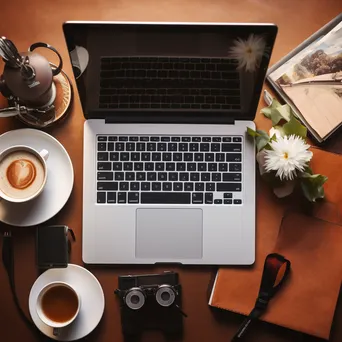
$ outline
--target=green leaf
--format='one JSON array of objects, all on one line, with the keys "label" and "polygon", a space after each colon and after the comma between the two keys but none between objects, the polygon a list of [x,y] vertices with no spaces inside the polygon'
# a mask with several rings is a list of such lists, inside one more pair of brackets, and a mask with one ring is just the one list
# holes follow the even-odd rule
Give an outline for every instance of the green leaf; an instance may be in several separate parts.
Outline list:
[{"label": "green leaf", "polygon": [[272,109],[273,108],[268,107],[264,107],[266,108],[261,109],[261,113],[265,115],[264,116],[270,119],[271,119]]},{"label": "green leaf", "polygon": [[293,135],[291,134],[297,135],[303,138],[306,138],[307,134],[307,128],[300,123],[294,116],[292,116],[289,122],[288,122],[283,126],[283,130],[286,136],[287,135]]},{"label": "green leaf", "polygon": [[326,176],[318,174],[314,174],[314,175],[307,172],[303,172],[301,176],[302,177],[301,182],[301,187],[303,192],[305,196],[310,202],[314,202],[318,199],[320,198],[324,198],[324,190],[323,185],[327,180],[328,178]]},{"label": "green leaf", "polygon": [[290,121],[291,117],[291,109],[287,104],[283,105],[282,105],[275,99],[274,98],[271,104],[271,105],[262,109],[261,108],[261,113],[266,117],[272,120],[272,122],[273,126],[277,125],[281,120]]},{"label": "green leaf", "polygon": [[287,104],[280,106],[276,108],[281,116],[288,122],[290,121],[292,115],[291,114],[291,109],[289,105]]},{"label": "green leaf", "polygon": [[279,132],[282,137],[286,136],[285,135],[285,134],[284,130],[282,126],[277,126],[279,125],[275,126],[274,125],[274,129],[275,129]]},{"label": "green leaf", "polygon": [[264,131],[258,130],[256,131],[260,134],[256,137],[256,144],[258,152],[260,151],[269,143],[270,139],[269,135]]},{"label": "green leaf", "polygon": [[248,135],[255,138],[256,137],[261,135],[256,131],[252,129],[249,127],[247,127],[247,131]]}]

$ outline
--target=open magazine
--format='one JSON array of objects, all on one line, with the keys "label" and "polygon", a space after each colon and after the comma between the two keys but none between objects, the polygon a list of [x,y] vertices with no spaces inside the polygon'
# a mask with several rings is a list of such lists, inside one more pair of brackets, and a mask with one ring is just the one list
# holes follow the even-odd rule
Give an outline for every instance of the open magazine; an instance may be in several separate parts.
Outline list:
[{"label": "open magazine", "polygon": [[342,14],[313,35],[275,65],[268,71],[267,79],[275,89],[292,108],[318,142],[322,142],[325,140],[342,125]]}]

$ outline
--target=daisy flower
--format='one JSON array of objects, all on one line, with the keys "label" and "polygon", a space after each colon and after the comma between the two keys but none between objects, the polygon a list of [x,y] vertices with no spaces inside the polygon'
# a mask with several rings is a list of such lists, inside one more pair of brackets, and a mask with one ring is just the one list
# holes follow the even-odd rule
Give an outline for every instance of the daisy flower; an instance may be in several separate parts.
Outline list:
[{"label": "daisy flower", "polygon": [[296,171],[303,171],[312,157],[313,153],[308,150],[310,146],[300,137],[295,135],[281,137],[277,137],[277,140],[269,143],[272,149],[273,150],[265,150],[265,168],[267,172],[276,171],[276,176],[280,178],[280,180],[293,180],[297,174]]},{"label": "daisy flower", "polygon": [[235,39],[232,47],[229,49],[228,56],[238,61],[238,69],[244,68],[248,71],[253,72],[259,64],[263,55],[265,54],[265,50],[266,44],[265,39],[259,35],[251,34],[246,41],[240,38]]}]

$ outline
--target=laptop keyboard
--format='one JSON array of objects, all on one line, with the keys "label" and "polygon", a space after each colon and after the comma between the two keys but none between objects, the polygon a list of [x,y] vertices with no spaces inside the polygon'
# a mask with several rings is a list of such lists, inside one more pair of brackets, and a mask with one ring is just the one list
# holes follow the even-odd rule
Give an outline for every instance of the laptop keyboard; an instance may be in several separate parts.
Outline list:
[{"label": "laptop keyboard", "polygon": [[240,81],[236,61],[226,58],[185,58],[151,57],[101,57],[101,74],[99,104],[99,108],[135,108],[160,109],[165,108],[234,110],[240,110]]},{"label": "laptop keyboard", "polygon": [[242,205],[242,169],[243,140],[242,136],[143,136],[111,135],[97,135],[97,204],[173,204]]}]

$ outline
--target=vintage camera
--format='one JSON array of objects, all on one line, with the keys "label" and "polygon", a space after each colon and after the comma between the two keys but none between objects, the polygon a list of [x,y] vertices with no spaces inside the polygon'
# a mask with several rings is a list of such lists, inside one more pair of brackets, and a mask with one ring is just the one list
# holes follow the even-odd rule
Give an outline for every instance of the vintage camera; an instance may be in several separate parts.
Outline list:
[{"label": "vintage camera", "polygon": [[121,308],[121,318],[122,330],[124,335],[136,335],[140,334],[145,330],[160,330],[167,335],[181,335],[183,330],[183,316],[187,316],[181,311],[181,286],[178,281],[178,274],[173,272],[166,272],[161,274],[135,275],[119,276],[118,280],[119,284],[119,289],[115,290],[115,294],[119,295]]}]

